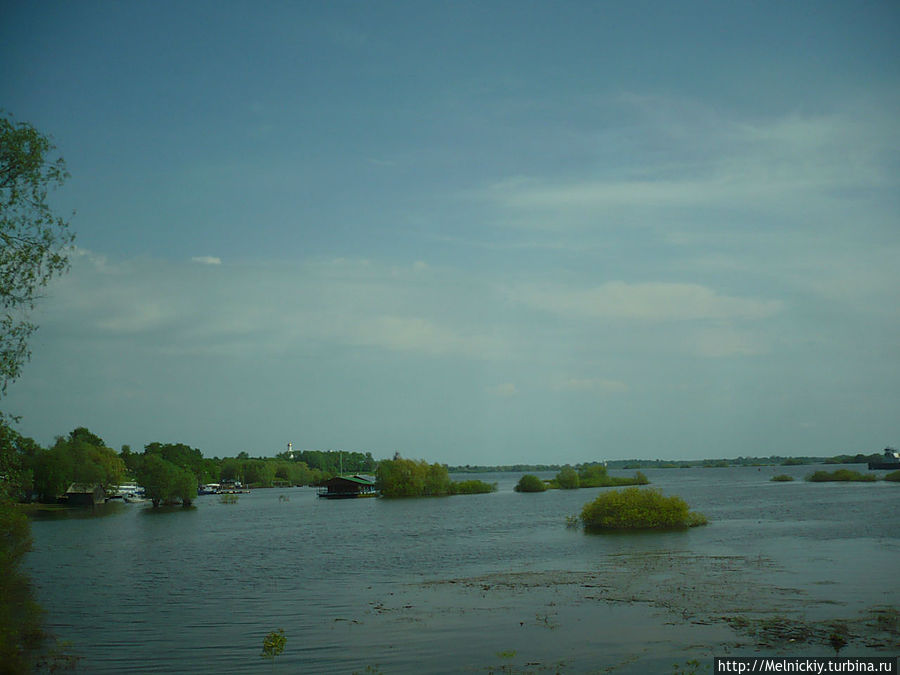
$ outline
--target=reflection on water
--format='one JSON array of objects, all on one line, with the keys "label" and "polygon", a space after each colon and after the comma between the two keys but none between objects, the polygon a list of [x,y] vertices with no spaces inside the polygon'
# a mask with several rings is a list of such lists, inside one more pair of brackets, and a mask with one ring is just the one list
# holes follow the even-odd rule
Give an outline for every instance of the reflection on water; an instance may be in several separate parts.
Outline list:
[{"label": "reflection on water", "polygon": [[[709,526],[684,532],[619,536],[587,535],[565,527],[565,517],[576,512],[601,489],[520,494],[512,489],[521,474],[478,476],[499,485],[498,493],[417,500],[320,500],[310,488],[260,490],[240,497],[237,504],[222,504],[214,497],[201,497],[194,508],[155,513],[146,505],[110,504],[94,512],[39,516],[33,526],[35,549],[28,559],[53,631],[76,644],[85,672],[257,672],[266,664],[259,656],[264,634],[284,627],[288,645],[276,664],[284,672],[350,672],[378,665],[383,672],[457,672],[503,665],[501,651],[510,665],[582,671],[617,666],[616,672],[643,672],[649,667],[716,653],[742,638],[713,614],[798,611],[812,620],[855,616],[875,605],[898,604],[895,572],[900,546],[896,517],[900,485],[768,483],[773,473],[792,473],[799,479],[816,467],[646,470],[654,485],[681,496],[711,519]],[[829,653],[809,644],[797,654]]]}]

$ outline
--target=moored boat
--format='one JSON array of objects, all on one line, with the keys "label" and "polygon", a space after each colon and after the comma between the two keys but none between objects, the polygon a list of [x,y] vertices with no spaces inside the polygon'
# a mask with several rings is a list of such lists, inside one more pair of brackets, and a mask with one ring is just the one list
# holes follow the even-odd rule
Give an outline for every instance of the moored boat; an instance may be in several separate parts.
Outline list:
[{"label": "moored boat", "polygon": [[879,462],[868,462],[868,470],[900,470],[900,452],[892,448],[885,448],[884,453],[884,460]]}]

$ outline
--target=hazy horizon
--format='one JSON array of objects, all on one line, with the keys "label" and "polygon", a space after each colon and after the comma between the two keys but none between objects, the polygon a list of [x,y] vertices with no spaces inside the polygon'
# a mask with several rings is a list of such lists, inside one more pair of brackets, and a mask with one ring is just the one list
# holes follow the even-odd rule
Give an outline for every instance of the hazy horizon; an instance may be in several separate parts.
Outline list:
[{"label": "hazy horizon", "polygon": [[181,441],[210,456],[273,455],[285,449],[345,449],[462,465],[869,453],[900,444],[900,266],[898,88],[900,8],[892,2],[576,3],[507,2],[149,3],[10,1],[0,7],[0,108],[52,136],[72,178],[50,198],[77,235],[71,271],[50,285],[36,312],[32,359],[1,405],[23,419],[17,429],[45,444],[81,425],[115,446]]}]

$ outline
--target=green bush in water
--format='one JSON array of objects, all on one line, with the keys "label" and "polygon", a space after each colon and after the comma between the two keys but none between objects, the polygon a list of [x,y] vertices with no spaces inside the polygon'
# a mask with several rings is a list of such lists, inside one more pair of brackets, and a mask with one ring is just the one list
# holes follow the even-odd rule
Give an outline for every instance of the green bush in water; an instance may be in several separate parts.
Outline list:
[{"label": "green bush in water", "polygon": [[785,474],[780,474],[771,477],[770,481],[779,482],[789,482],[795,480],[792,476]]},{"label": "green bush in water", "polygon": [[687,503],[678,496],[664,496],[659,489],[641,489],[632,487],[621,490],[615,490],[602,494],[584,506],[581,513],[581,519],[585,530],[592,532],[658,529],[680,529],[707,524],[707,519],[701,514],[690,511]]},{"label": "green bush in water", "polygon": [[520,479],[514,489],[516,492],[542,492],[546,490],[547,486],[543,480],[532,474],[525,474]]},{"label": "green bush in water", "polygon": [[479,480],[469,480],[454,482],[450,482],[450,494],[477,494],[495,492],[497,489],[497,483],[489,483]]},{"label": "green bush in water", "polygon": [[883,480],[895,482],[900,482],[900,470],[886,474]]},{"label": "green bush in water", "polygon": [[567,465],[558,472],[554,480],[557,487],[561,489],[576,489],[580,487],[580,482],[578,474],[573,467]]},{"label": "green bush in water", "polygon": [[871,474],[863,474],[857,471],[846,469],[839,469],[832,472],[822,471],[817,471],[807,476],[806,480],[810,482],[871,482],[876,480],[876,476]]}]

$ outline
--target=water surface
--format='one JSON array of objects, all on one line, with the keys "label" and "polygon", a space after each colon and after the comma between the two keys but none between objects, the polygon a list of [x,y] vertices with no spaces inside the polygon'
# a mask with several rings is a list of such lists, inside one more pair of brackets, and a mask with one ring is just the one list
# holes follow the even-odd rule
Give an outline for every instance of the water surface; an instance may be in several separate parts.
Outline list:
[{"label": "water surface", "polygon": [[[860,622],[873,607],[899,606],[895,567],[900,559],[900,530],[897,526],[900,484],[809,484],[801,478],[820,466],[645,470],[654,486],[681,496],[710,519],[711,525],[683,532],[590,536],[565,527],[565,520],[604,489],[518,494],[512,490],[521,473],[476,476],[499,485],[498,493],[412,500],[321,500],[308,488],[257,490],[229,506],[213,496],[198,499],[195,508],[156,512],[146,506],[114,504],[101,516],[38,519],[33,524],[35,549],[27,558],[53,633],[74,643],[84,673],[269,672],[270,664],[259,657],[265,633],[283,627],[288,646],[275,665],[278,672],[354,672],[376,667],[382,672],[482,672],[505,664],[524,672],[554,671],[634,673],[672,669],[672,663],[727,653],[792,653],[789,645],[759,646],[759,639],[734,628],[721,617],[790,616],[809,622],[843,619]],[[881,647],[873,637],[860,636],[844,653],[897,653],[900,645]],[[830,654],[828,647],[811,640],[794,650],[799,655]],[[794,483],[769,483],[774,473],[793,473]]]}]

